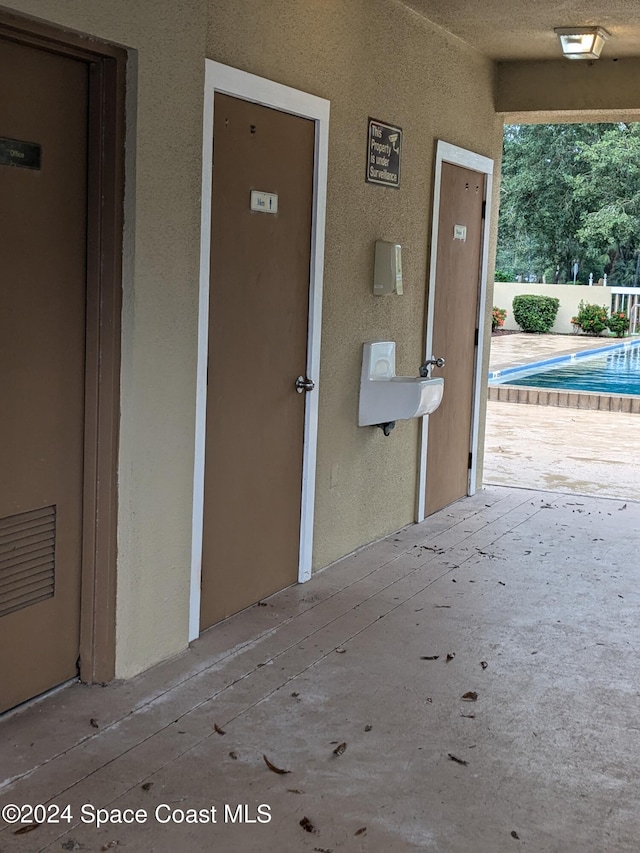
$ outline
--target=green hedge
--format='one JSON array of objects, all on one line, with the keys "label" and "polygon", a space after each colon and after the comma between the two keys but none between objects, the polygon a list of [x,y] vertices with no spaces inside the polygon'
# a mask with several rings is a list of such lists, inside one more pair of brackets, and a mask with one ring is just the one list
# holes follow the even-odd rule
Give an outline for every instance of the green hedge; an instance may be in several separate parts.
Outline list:
[{"label": "green hedge", "polygon": [[529,294],[522,294],[514,297],[512,305],[515,320],[524,332],[537,333],[547,333],[554,324],[559,307],[559,298]]}]

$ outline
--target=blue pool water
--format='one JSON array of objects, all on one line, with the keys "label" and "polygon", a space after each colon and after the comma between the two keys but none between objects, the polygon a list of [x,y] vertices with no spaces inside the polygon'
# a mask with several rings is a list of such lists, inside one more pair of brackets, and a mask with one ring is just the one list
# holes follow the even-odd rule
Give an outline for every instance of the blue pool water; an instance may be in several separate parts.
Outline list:
[{"label": "blue pool water", "polygon": [[620,347],[594,355],[581,355],[552,360],[552,363],[530,365],[528,369],[511,369],[492,375],[491,384],[505,384],[528,387],[583,391],[594,393],[618,395],[623,394],[640,396],[640,341],[624,348]]}]

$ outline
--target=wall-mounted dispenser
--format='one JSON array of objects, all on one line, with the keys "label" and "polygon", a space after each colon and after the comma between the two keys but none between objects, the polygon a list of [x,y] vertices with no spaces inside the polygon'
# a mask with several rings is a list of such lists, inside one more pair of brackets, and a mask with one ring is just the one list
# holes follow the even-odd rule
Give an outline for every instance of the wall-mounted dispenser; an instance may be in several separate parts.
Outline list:
[{"label": "wall-mounted dispenser", "polygon": [[375,244],[374,275],[374,284],[373,291],[374,295],[383,295],[394,294],[402,295],[403,291],[402,268],[402,248],[399,244],[378,240]]},{"label": "wall-mounted dispenser", "polygon": [[359,405],[359,426],[380,425],[388,436],[393,421],[418,417],[432,413],[441,403],[444,387],[444,379],[400,376],[395,376],[395,342],[387,341],[364,342]]}]

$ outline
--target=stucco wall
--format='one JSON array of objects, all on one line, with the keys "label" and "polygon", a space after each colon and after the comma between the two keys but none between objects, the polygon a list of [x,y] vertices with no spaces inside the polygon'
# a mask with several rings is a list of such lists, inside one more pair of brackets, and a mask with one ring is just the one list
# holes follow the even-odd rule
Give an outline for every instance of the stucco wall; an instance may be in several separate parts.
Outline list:
[{"label": "stucco wall", "polygon": [[68,28],[132,48],[128,93],[126,234],[122,342],[122,403],[120,441],[116,675],[130,675],[186,647],[188,617],[198,283],[202,113],[206,19],[205,4],[199,0],[35,0],[11,0],[5,5]]},{"label": "stucco wall", "polygon": [[[356,426],[362,342],[387,337],[397,342],[397,373],[416,374],[423,354],[431,190],[435,144],[437,137],[497,159],[501,150],[502,125],[493,112],[491,63],[398,3],[381,0],[351,0],[339,3],[275,0],[265,5],[248,0],[212,3],[207,43],[208,57],[331,100],[330,147],[320,393],[320,409],[314,566],[323,566],[355,548],[414,520],[418,457],[418,421],[400,422],[388,439],[377,429]],[[364,184],[367,116],[398,124],[404,131],[401,189],[395,190]],[[372,296],[373,248],[375,239],[395,240],[403,244],[404,296]]]},{"label": "stucco wall", "polygon": [[[422,362],[434,151],[437,137],[496,159],[501,151],[501,122],[493,110],[493,63],[394,0],[344,0],[340,3],[280,0],[195,0],[8,0],[10,8],[130,48],[122,368],[122,403],[120,443],[117,616],[117,676],[127,677],[184,648],[187,641],[190,562],[198,284],[202,101],[205,56],[330,99],[331,122],[314,566],[319,567],[414,520],[418,466],[418,422],[402,422],[388,439],[379,430],[356,427],[362,342],[385,336],[398,341],[398,373],[415,373]],[[364,184],[367,116],[396,123],[404,129],[402,186],[398,191]],[[380,298],[372,295],[374,239],[397,240],[403,244],[405,296]]]},{"label": "stucco wall", "polygon": [[508,310],[504,328],[508,330],[516,330],[520,329],[513,316],[512,303],[514,296],[521,294],[532,294],[550,296],[560,299],[560,303],[555,323],[550,331],[556,334],[568,334],[574,331],[570,319],[577,314],[580,301],[593,304],[602,305],[610,309],[611,301],[610,290],[602,286],[539,284],[513,283],[496,282],[494,288],[493,305]]}]

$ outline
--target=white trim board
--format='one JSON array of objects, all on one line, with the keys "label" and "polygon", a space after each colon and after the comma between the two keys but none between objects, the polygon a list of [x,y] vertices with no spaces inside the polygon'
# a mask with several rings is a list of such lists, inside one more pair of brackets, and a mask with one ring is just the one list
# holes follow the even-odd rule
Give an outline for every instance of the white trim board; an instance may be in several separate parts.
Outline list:
[{"label": "white trim board", "polygon": [[[436,153],[431,242],[431,253],[427,318],[425,338],[425,360],[439,353],[432,354],[436,278],[442,163],[447,162],[483,173],[485,177],[485,215],[482,234],[477,323],[478,333],[478,345],[476,350],[473,391],[471,440],[469,449],[472,454],[472,465],[469,471],[467,495],[474,495],[477,467],[481,389],[481,378],[484,344],[484,319],[486,307],[487,277],[489,250],[490,222],[494,163],[491,159],[438,139]],[[429,416],[423,418],[420,445],[420,459],[416,521],[421,522],[425,518],[428,430]]]},{"label": "white trim board", "polygon": [[200,585],[202,566],[206,420],[210,251],[214,93],[219,92],[313,120],[316,127],[313,210],[311,244],[310,288],[307,363],[307,375],[315,384],[315,390],[305,395],[305,413],[299,567],[298,580],[302,583],[311,577],[317,437],[322,295],[327,172],[328,165],[329,101],[210,60],[206,60],[203,129],[200,277],[197,372],[191,575],[189,622],[189,642],[200,635]]}]

